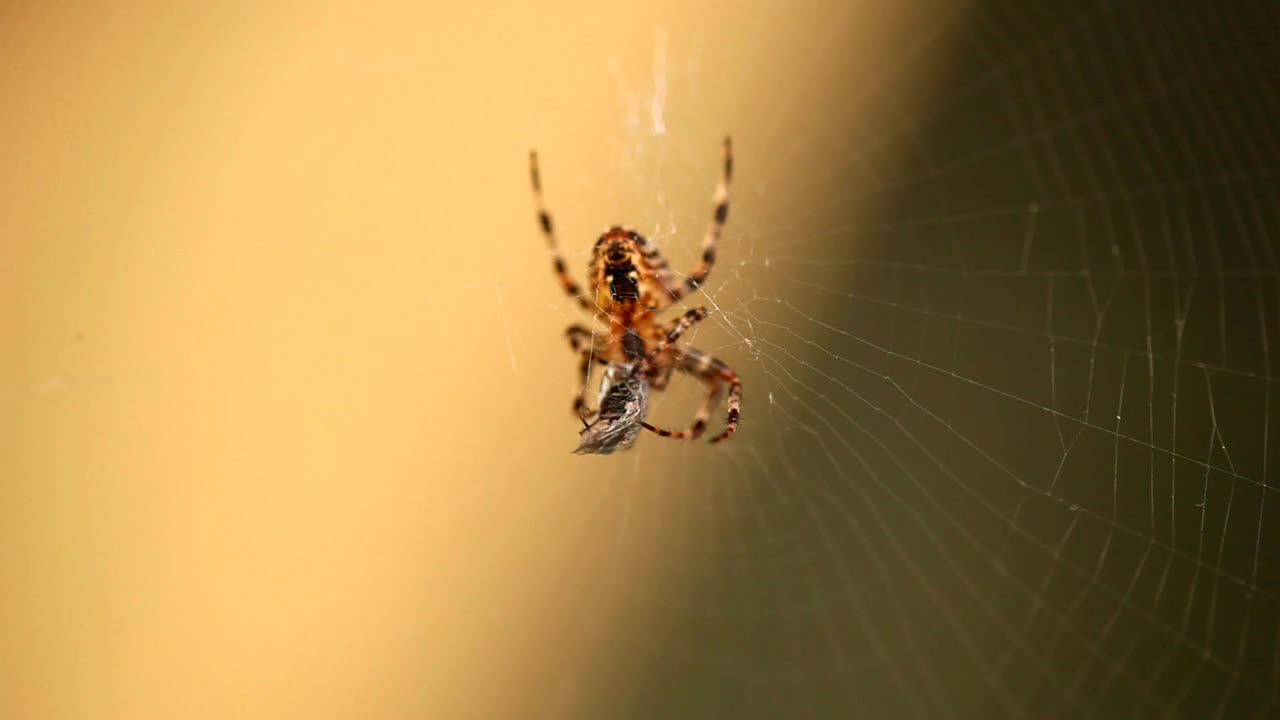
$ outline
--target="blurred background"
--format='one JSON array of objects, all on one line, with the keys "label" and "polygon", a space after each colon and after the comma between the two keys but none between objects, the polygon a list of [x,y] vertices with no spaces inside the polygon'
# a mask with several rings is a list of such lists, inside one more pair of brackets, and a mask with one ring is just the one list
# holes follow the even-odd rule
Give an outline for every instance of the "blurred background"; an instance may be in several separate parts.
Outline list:
[{"label": "blurred background", "polygon": [[[1276,467],[1280,164],[1280,14],[1273,3],[1164,3],[1157,9],[1105,3],[921,2],[474,6],[439,3],[3,3],[0,11],[0,564],[0,718],[1273,717],[1280,712],[1280,490]],[[571,456],[580,426],[568,409],[581,379],[562,330],[587,319],[555,284],[528,188],[527,152],[539,149],[546,195],[573,273],[580,278],[600,228],[626,223],[655,240],[677,269],[697,262],[724,133],[736,141],[733,206],[715,270],[699,297],[713,315],[686,338],[736,368],[745,384],[740,433],[720,446],[643,436],[631,451],[607,457]],[[701,385],[684,377],[654,399],[652,422],[681,428],[701,402]]]}]

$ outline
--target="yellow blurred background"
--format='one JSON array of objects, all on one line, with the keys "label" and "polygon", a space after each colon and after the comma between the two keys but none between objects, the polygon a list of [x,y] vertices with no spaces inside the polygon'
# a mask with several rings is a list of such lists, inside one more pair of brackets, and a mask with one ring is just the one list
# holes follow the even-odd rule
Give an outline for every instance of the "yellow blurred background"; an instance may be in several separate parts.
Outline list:
[{"label": "yellow blurred background", "polygon": [[[717,448],[642,440],[631,453],[607,458],[570,456],[578,428],[568,412],[576,364],[560,333],[579,316],[558,292],[535,223],[524,164],[530,146],[541,150],[548,200],[576,274],[599,227],[621,222],[654,233],[677,267],[692,265],[714,185],[719,137],[734,134],[739,164],[728,233],[709,287],[721,307],[750,296],[762,246],[750,229],[784,221],[815,192],[858,193],[812,181],[824,153],[796,154],[794,127],[814,146],[849,152],[844,126],[827,119],[831,94],[885,80],[885,64],[910,51],[873,107],[845,98],[851,136],[882,135],[928,79],[915,69],[944,47],[921,34],[939,23],[939,7],[826,3],[576,5],[14,2],[0,10],[0,149],[0,474],[0,555],[4,562],[0,718],[349,717],[608,717],[604,703],[640,669],[629,651],[663,630],[663,607],[682,595],[689,562],[678,559],[734,518],[707,511],[736,475],[752,472],[753,434],[768,430],[745,336],[724,320],[697,337],[745,376],[742,435]],[[675,425],[697,402],[693,383],[668,419]]]}]

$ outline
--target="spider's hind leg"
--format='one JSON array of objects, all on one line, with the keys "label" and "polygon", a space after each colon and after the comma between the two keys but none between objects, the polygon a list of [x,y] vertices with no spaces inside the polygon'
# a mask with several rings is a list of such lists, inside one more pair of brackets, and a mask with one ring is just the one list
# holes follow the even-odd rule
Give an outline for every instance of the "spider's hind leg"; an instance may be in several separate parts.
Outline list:
[{"label": "spider's hind leg", "polygon": [[728,383],[728,397],[727,426],[722,432],[711,439],[711,443],[718,443],[730,437],[737,429],[739,421],[742,386],[737,373],[720,360],[693,349],[682,351],[679,368],[701,380],[708,386],[708,397],[700,408],[689,431],[690,437],[697,438],[704,431],[711,414],[719,404],[720,400],[724,393],[724,385]]},{"label": "spider's hind leg", "polygon": [[[574,324],[566,328],[565,334],[570,343],[571,347],[574,352],[587,352],[593,347],[594,339],[594,334],[591,330],[584,326],[579,324]],[[603,363],[604,359],[599,361]]]},{"label": "spider's hind leg", "polygon": [[576,324],[569,326],[566,330],[566,335],[573,350],[580,354],[581,360],[578,373],[581,378],[581,383],[572,406],[572,413],[586,425],[597,412],[588,408],[586,401],[586,395],[590,384],[592,364],[596,363],[608,365],[607,360],[594,351],[592,331],[581,325]]},{"label": "spider's hind leg", "polygon": [[581,420],[584,426],[589,425],[589,418],[595,415],[595,411],[589,409],[586,400],[586,395],[590,382],[592,362],[590,356],[587,352],[582,352],[579,368],[579,374],[581,381],[578,391],[574,398],[572,409],[574,416]]},{"label": "spider's hind leg", "polygon": [[691,425],[687,430],[675,431],[660,428],[642,422],[644,428],[662,437],[677,439],[697,439],[704,433],[711,415],[719,405],[725,394],[725,383],[729,384],[730,391],[728,420],[729,426],[710,442],[721,442],[735,431],[737,426],[741,394],[741,384],[735,372],[722,362],[696,350],[688,350],[680,353],[678,368],[702,381],[708,387],[708,395],[697,412]]},{"label": "spider's hind leg", "polygon": [[643,428],[660,436],[675,439],[691,439],[697,437],[689,431],[672,431],[656,427],[642,420],[641,424]]}]

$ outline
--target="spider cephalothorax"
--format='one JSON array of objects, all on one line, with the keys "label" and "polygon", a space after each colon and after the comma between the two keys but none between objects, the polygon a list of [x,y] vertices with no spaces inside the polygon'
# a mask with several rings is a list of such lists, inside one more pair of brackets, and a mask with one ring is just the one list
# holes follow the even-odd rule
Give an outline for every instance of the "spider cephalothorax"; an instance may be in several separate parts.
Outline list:
[{"label": "spider cephalothorax", "polygon": [[613,227],[604,232],[596,243],[589,273],[593,284],[597,289],[596,303],[603,311],[614,305],[626,305],[641,301],[641,286],[649,284],[653,274],[639,248],[642,238],[638,233],[619,227]]},{"label": "spider cephalothorax", "polygon": [[[711,440],[716,443],[731,436],[738,426],[741,384],[736,373],[725,364],[698,351],[675,344],[684,331],[707,316],[706,308],[694,307],[668,326],[657,319],[657,314],[698,289],[706,279],[715,261],[716,247],[728,215],[728,189],[732,171],[731,143],[725,138],[723,173],[715,192],[713,217],[704,237],[701,263],[686,277],[680,277],[668,267],[657,247],[640,233],[618,226],[610,227],[597,239],[588,269],[589,293],[569,277],[558,246],[551,217],[543,204],[541,182],[536,154],[530,153],[531,180],[538,207],[538,219],[554,259],[554,267],[563,289],[607,329],[598,333],[579,325],[569,326],[567,333],[572,346],[581,356],[580,372],[584,379],[574,404],[574,411],[586,427],[580,452],[607,453],[630,446],[636,435],[616,423],[635,423],[664,437],[699,437],[728,385],[727,427]],[[706,383],[709,395],[687,431],[660,430],[644,422],[648,389],[663,390],[677,368]],[[623,384],[613,383],[605,398],[636,411],[625,413],[587,410],[585,396],[593,363],[605,364]]]}]

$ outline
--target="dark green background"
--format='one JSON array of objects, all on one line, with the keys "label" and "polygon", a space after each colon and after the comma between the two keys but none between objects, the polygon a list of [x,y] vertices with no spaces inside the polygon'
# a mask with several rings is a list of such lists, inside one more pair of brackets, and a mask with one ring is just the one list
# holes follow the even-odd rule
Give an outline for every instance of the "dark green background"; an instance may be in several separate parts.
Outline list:
[{"label": "dark green background", "polygon": [[[954,48],[918,114],[901,117],[893,151],[849,135],[798,234],[841,228],[838,188],[873,175],[880,192],[846,199],[875,210],[844,233],[859,249],[803,268],[776,264],[777,297],[795,276],[830,290],[818,318],[850,335],[807,323],[761,302],[753,311],[765,355],[800,349],[783,324],[826,349],[809,356],[812,368],[761,358],[746,399],[754,425],[766,390],[790,412],[770,426],[780,434],[734,499],[747,519],[687,566],[688,594],[661,602],[631,601],[668,619],[668,636],[654,637],[600,714],[634,717],[1276,717],[1280,687],[1280,495],[1274,353],[1280,351],[1278,265],[1280,138],[1280,27],[1275,3],[1072,3],[980,2],[943,32]],[[838,48],[824,60],[839,67]]]}]

